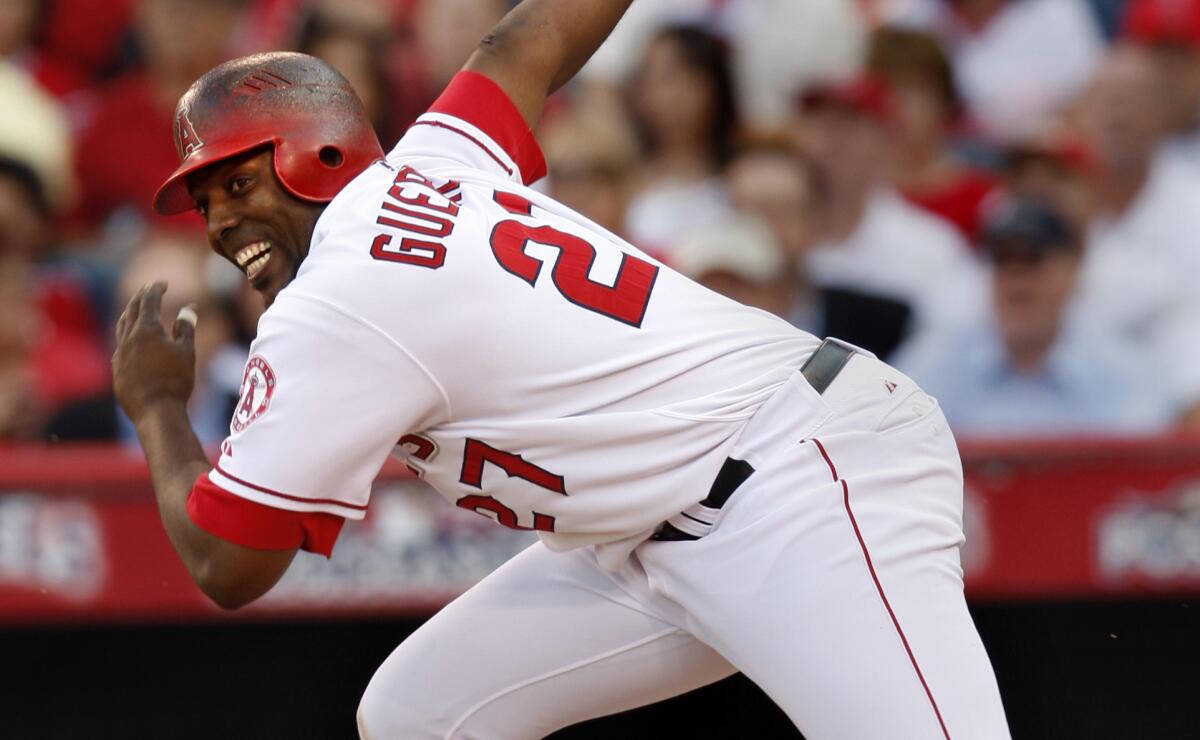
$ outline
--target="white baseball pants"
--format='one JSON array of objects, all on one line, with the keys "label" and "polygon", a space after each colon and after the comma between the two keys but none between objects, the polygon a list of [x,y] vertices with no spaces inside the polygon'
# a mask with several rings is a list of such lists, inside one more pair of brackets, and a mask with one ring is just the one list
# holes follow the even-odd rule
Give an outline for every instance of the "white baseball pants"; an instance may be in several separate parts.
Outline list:
[{"label": "white baseball pants", "polygon": [[742,671],[780,706],[809,740],[876,740],[880,738],[978,740],[1010,737],[993,672],[965,604],[960,563],[962,478],[955,442],[936,403],[899,372],[868,356],[855,354],[822,397],[802,382],[787,385],[749,439],[739,444],[756,469],[721,510],[712,532],[697,541],[643,542],[617,574],[600,569],[592,548],[556,554],[537,543],[441,611],[397,648],[379,669],[365,692],[357,716],[364,740],[540,738],[570,724],[668,698]]}]

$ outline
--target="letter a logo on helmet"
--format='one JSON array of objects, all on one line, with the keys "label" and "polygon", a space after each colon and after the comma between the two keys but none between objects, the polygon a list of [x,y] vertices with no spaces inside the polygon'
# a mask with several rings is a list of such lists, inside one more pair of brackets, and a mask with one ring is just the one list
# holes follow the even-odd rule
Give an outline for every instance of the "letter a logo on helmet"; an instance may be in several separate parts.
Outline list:
[{"label": "letter a logo on helmet", "polygon": [[187,188],[188,177],[201,169],[266,146],[273,150],[273,167],[280,184],[294,197],[310,202],[327,203],[354,178],[384,154],[363,105],[345,78],[321,59],[299,53],[275,52],[248,56],[219,65],[197,80],[178,102],[174,120],[175,140],[181,163],[160,188],[154,199],[154,208],[165,216],[191,210],[194,205]]},{"label": "letter a logo on helmet", "polygon": [[175,125],[177,152],[180,158],[184,159],[192,154],[194,150],[204,145],[203,140],[198,136],[190,119],[189,106],[183,105],[179,110],[176,118]]}]

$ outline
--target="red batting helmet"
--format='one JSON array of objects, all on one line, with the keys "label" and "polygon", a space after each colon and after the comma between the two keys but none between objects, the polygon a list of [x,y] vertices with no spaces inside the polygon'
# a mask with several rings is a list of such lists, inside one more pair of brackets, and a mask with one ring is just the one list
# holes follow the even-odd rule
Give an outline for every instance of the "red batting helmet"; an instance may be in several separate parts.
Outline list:
[{"label": "red batting helmet", "polygon": [[328,64],[307,54],[277,52],[252,55],[220,64],[196,81],[181,98],[175,111],[174,136],[181,163],[154,197],[154,208],[161,214],[181,213],[194,207],[186,186],[187,177],[197,170],[264,145],[274,146],[274,171],[284,187],[296,197],[313,202],[328,202],[361,171],[385,156],[363,106],[347,81]]}]

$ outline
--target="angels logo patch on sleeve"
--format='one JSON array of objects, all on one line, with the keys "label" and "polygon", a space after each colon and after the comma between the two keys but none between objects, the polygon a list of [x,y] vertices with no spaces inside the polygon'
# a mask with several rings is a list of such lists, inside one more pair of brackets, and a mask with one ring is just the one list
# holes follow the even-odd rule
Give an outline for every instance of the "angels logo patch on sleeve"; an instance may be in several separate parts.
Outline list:
[{"label": "angels logo patch on sleeve", "polygon": [[268,411],[277,383],[275,373],[265,359],[258,354],[248,360],[242,381],[239,401],[231,423],[231,430],[235,433],[240,432]]}]

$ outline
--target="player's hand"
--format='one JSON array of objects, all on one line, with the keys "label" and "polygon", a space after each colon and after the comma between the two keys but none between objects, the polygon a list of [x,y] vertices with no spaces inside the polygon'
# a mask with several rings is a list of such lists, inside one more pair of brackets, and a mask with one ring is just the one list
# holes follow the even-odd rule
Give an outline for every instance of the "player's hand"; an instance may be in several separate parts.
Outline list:
[{"label": "player's hand", "polygon": [[[120,317],[116,329],[116,348],[113,359],[113,378],[115,395],[128,417],[136,424],[148,408],[159,402],[186,403],[193,389],[195,376],[194,325],[184,310],[176,320],[173,329],[173,336],[168,336],[160,319],[162,297],[168,287],[164,282],[157,282],[140,290],[131,300]],[[193,321],[195,314],[193,309],[189,315]]]}]

